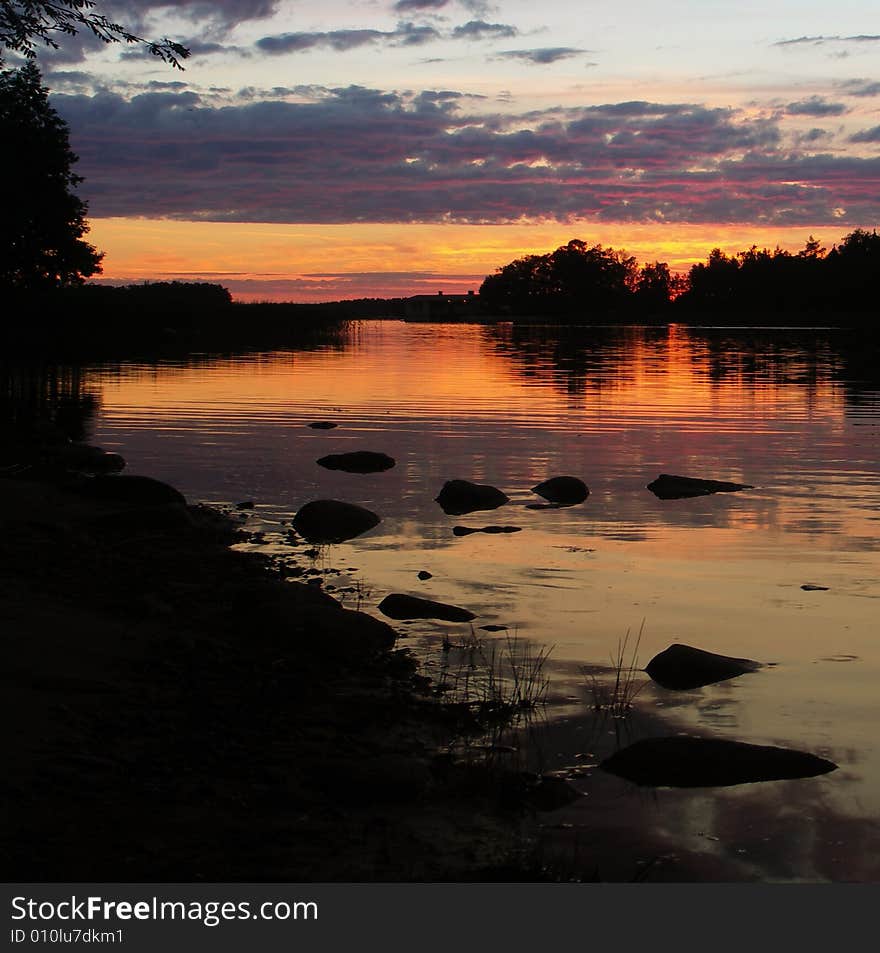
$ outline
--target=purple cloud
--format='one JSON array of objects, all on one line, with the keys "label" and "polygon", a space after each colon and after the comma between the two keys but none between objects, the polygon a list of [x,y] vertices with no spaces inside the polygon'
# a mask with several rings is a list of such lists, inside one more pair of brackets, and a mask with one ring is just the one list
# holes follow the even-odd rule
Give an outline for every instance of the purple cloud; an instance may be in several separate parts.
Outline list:
[{"label": "purple cloud", "polygon": [[393,7],[394,11],[401,14],[406,14],[416,12],[431,11],[440,9],[448,5],[449,0],[397,0]]},{"label": "purple cloud", "polygon": [[789,103],[785,108],[785,112],[790,115],[825,116],[839,116],[849,111],[844,104],[827,101],[824,97],[814,95],[807,99]]},{"label": "purple cloud", "polygon": [[82,158],[76,170],[86,178],[80,190],[94,216],[164,216],[191,220],[340,223],[360,221],[493,223],[588,218],[610,221],[840,223],[840,208],[856,222],[876,221],[880,212],[880,158],[813,153],[811,137],[784,137],[781,116],[761,119],[699,104],[621,103],[514,114],[468,112],[472,99],[452,89],[397,93],[359,87],[333,88],[293,86],[298,101],[259,100],[218,107],[191,91],[155,90],[129,98],[107,92],[92,96],[55,96],[53,102],[70,125],[73,150]]},{"label": "purple cloud", "polygon": [[880,41],[880,35],[871,35],[861,34],[859,35],[844,36],[836,35],[829,36],[825,35],[806,36],[778,41],[771,45],[781,47],[789,47],[801,45],[823,45],[831,43],[856,43],[875,42]]},{"label": "purple cloud", "polygon": [[481,20],[472,20],[453,29],[452,34],[453,39],[470,39],[479,40],[488,39],[509,38],[517,36],[519,31],[515,27],[505,24],[491,23]]},{"label": "purple cloud", "polygon": [[850,141],[856,143],[880,143],[880,125],[858,132],[850,136]]},{"label": "purple cloud", "polygon": [[422,44],[439,38],[440,34],[431,26],[418,26],[411,23],[400,23],[394,31],[381,31],[368,29],[291,33],[263,37],[256,42],[256,47],[261,51],[270,55],[281,55],[309,50],[318,47],[328,47],[337,51],[345,51],[363,46],[385,41],[393,45],[409,46]]},{"label": "purple cloud", "polygon": [[566,47],[554,47],[550,48],[543,48],[501,51],[496,55],[501,58],[521,60],[532,64],[541,65],[551,64],[561,60],[570,58],[591,52],[590,50]]}]

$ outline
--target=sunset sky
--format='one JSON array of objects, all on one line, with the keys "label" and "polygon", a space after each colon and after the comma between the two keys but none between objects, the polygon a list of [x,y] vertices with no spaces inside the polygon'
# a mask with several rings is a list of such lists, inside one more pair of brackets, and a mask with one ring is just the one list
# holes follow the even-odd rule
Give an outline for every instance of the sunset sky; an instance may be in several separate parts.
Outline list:
[{"label": "sunset sky", "polygon": [[55,106],[69,124],[92,226],[90,240],[106,252],[105,278],[117,280],[196,278],[223,282],[237,298],[311,300],[475,289],[484,276],[520,254],[547,251],[577,236],[683,269],[717,245],[734,252],[752,244],[801,248],[811,232],[829,247],[853,228],[880,224],[880,15],[870,1],[752,0],[632,0],[628,4],[462,0],[228,0],[179,3],[113,0],[97,8],[149,38],[167,36],[193,48],[184,73],[171,69],[138,47],[105,46],[89,38],[61,39],[62,50],[39,57]]}]

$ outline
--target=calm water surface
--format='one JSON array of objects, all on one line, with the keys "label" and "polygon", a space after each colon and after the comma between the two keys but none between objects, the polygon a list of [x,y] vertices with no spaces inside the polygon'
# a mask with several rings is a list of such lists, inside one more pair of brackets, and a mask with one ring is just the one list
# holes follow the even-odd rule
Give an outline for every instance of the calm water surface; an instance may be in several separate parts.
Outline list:
[{"label": "calm water surface", "polygon": [[[307,500],[332,497],[366,505],[383,518],[369,534],[323,552],[314,566],[344,599],[372,611],[388,591],[407,592],[466,606],[479,616],[473,625],[502,624],[535,646],[551,646],[552,705],[538,745],[543,769],[565,771],[585,797],[545,819],[548,862],[590,869],[603,879],[880,880],[880,637],[877,623],[880,594],[880,382],[852,332],[660,328],[601,329],[409,324],[391,321],[355,324],[341,344],[300,352],[281,352],[178,364],[94,366],[85,375],[101,396],[91,439],[126,456],[129,471],[168,479],[194,501],[257,503],[251,526],[267,535],[257,549],[290,552],[285,523]],[[681,732],[799,748],[832,759],[840,769],[821,778],[692,790],[642,790],[590,768],[626,739]],[[590,712],[581,666],[606,665],[621,636],[643,625],[640,665],[675,641],[774,664],[754,674],[685,693],[647,684],[626,722],[604,723]],[[445,479],[494,483],[511,497],[510,505],[492,512],[447,517],[433,501]],[[661,472],[753,483],[753,491],[660,502],[645,487]],[[396,626],[434,674],[450,660],[440,643],[466,637],[471,627],[427,622]],[[532,485],[560,473],[580,476],[592,491],[584,505],[557,510],[529,510]],[[396,468],[373,476],[330,472],[315,464],[320,455],[357,449],[381,450],[397,458]],[[496,523],[523,527],[516,535],[454,537],[452,526]],[[305,425],[321,418],[339,423],[334,431],[314,431]],[[803,591],[805,583],[827,586],[829,591]]]}]

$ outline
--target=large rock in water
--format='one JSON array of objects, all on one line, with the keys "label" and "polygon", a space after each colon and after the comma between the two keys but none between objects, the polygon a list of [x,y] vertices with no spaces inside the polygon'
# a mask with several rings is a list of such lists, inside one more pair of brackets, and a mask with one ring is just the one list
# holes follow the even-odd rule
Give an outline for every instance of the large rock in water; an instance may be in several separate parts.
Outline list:
[{"label": "large rock in water", "polygon": [[378,607],[381,612],[390,618],[398,620],[423,619],[436,619],[452,622],[467,622],[475,619],[475,614],[461,607],[403,594],[394,593],[385,597]]},{"label": "large rock in water", "polygon": [[732,678],[762,668],[761,663],[749,659],[724,656],[682,644],[673,644],[653,658],[645,668],[646,673],[657,683],[666,689],[681,690],[699,687]]},{"label": "large rock in water", "polygon": [[495,509],[509,502],[509,497],[494,486],[477,484],[464,480],[452,480],[445,483],[435,500],[448,515],[463,515],[474,511]]},{"label": "large rock in water", "polygon": [[171,503],[186,504],[186,499],[178,490],[166,483],[146,476],[120,475],[100,475],[84,480],[76,486],[75,492],[83,496],[107,502],[128,504],[136,506],[157,506]]},{"label": "large rock in water", "polygon": [[395,466],[395,460],[386,454],[370,451],[354,451],[346,453],[328,455],[318,459],[317,464],[327,469],[363,474],[385,471]]},{"label": "large rock in water", "polygon": [[675,499],[708,495],[721,492],[733,492],[754,488],[750,485],[665,474],[661,475],[647,486],[659,499]]},{"label": "large rock in water", "polygon": [[299,509],[292,521],[293,529],[309,542],[318,544],[338,543],[358,536],[377,525],[381,520],[377,514],[365,508],[352,504],[335,500],[317,500],[307,503]]},{"label": "large rock in water", "polygon": [[685,787],[724,786],[763,781],[812,777],[834,771],[838,765],[812,754],[773,746],[761,746],[726,740],[685,737],[666,737],[641,740],[619,751],[600,764],[601,769],[642,786]]},{"label": "large rock in water", "polygon": [[561,476],[548,479],[532,488],[532,491],[552,503],[564,506],[578,504],[586,500],[589,494],[589,490],[585,483],[578,478],[567,476]]}]

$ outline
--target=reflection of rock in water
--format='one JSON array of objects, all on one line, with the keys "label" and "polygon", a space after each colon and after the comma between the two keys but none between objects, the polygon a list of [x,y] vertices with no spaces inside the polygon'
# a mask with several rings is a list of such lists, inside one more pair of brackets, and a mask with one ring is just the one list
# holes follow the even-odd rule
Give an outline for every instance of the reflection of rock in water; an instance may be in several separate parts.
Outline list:
[{"label": "reflection of rock in water", "polygon": [[458,525],[453,527],[453,535],[458,536],[465,536],[477,533],[494,534],[510,534],[520,532],[522,528],[520,527],[508,525],[493,525],[482,527],[467,527]]},{"label": "reflection of rock in water", "polygon": [[804,778],[825,774],[837,769],[836,764],[812,754],[773,746],[761,746],[726,740],[685,737],[664,737],[641,740],[619,751],[599,765],[603,770],[643,786],[686,787],[725,786],[762,781]]},{"label": "reflection of rock in water", "polygon": [[404,594],[393,593],[385,597],[378,607],[381,612],[391,618],[399,620],[422,619],[437,619],[453,622],[468,622],[475,618],[474,613],[460,607]]},{"label": "reflection of rock in water", "polygon": [[494,486],[476,484],[466,480],[455,479],[445,483],[435,500],[447,515],[463,515],[474,511],[495,509],[509,502],[509,497]]},{"label": "reflection of rock in water", "polygon": [[[532,491],[554,504],[563,505],[576,505],[586,500],[589,495],[589,490],[585,483],[578,478],[569,476],[561,476],[548,479],[533,487]],[[538,508],[533,503],[532,508]]]},{"label": "reflection of rock in water", "polygon": [[372,451],[354,451],[345,453],[327,455],[317,460],[318,465],[331,470],[339,470],[352,473],[366,474],[384,471],[395,467],[395,460],[386,454]]},{"label": "reflection of rock in water", "polygon": [[292,524],[297,533],[311,543],[338,543],[358,536],[377,525],[381,520],[377,514],[365,508],[345,502],[334,500],[316,500],[305,504],[295,515]]},{"label": "reflection of rock in water", "polygon": [[656,682],[664,688],[675,690],[684,690],[699,687],[728,679],[760,669],[762,664],[749,659],[724,656],[682,644],[674,644],[654,657],[645,668],[646,673]]},{"label": "reflection of rock in water", "polygon": [[754,488],[749,485],[723,481],[695,478],[666,474],[662,474],[647,486],[659,499],[675,499],[708,495],[723,492],[733,492]]}]

